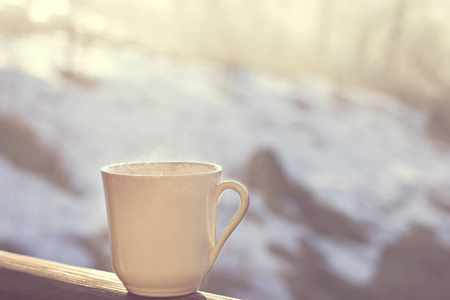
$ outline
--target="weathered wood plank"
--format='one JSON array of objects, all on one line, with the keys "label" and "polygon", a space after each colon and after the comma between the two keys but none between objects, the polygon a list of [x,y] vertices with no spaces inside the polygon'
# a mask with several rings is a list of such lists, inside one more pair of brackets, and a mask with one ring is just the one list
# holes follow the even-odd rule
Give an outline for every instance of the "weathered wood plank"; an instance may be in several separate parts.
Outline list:
[{"label": "weathered wood plank", "polygon": [[64,264],[3,251],[0,251],[0,299],[4,300],[15,299],[123,299],[131,300],[136,299],[157,299],[198,300],[232,300],[236,299],[203,292],[198,292],[187,296],[172,298],[151,298],[138,296],[127,292],[120,281],[114,273],[73,266]]}]

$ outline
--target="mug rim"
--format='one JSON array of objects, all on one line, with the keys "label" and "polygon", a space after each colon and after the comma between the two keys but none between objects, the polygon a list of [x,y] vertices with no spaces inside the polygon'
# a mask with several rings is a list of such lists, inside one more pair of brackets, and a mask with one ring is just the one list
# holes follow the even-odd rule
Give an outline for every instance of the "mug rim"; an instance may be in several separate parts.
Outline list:
[{"label": "mug rim", "polygon": [[[171,177],[194,176],[205,175],[217,173],[222,171],[222,167],[220,165],[213,163],[202,162],[192,161],[139,161],[137,162],[132,162],[116,163],[107,165],[101,168],[101,172],[107,174],[118,176],[146,177]],[[117,168],[125,166],[137,166],[142,165],[143,167],[149,165],[195,165],[199,166],[201,165],[210,167],[214,168],[208,171],[201,171],[193,173],[169,174],[142,174],[133,172],[119,171],[118,172]]]}]

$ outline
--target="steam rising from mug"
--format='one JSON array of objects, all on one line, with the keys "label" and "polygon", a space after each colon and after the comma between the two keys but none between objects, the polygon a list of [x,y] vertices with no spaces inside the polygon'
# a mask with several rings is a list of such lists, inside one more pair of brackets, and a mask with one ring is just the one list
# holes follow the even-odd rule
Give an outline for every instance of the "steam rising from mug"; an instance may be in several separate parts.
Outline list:
[{"label": "steam rising from mug", "polygon": [[[210,271],[222,247],[232,232],[240,222],[248,209],[249,201],[248,193],[244,186],[234,181],[220,182],[222,167],[215,164],[192,162],[143,162],[111,165],[101,168],[108,214],[113,269],[128,291],[139,295],[157,297],[171,297],[189,294],[197,291],[202,281]],[[217,201],[220,195],[225,189],[233,189],[239,194],[241,203],[238,210],[216,242]]]},{"label": "steam rising from mug", "polygon": [[158,147],[151,150],[151,155],[141,157],[142,160],[151,162],[162,161],[211,161],[215,162],[222,161],[220,151],[218,151],[218,145],[211,145],[208,141],[211,136],[203,137],[196,135],[196,132],[188,132],[180,130],[180,131],[173,135],[168,136],[158,143]]}]

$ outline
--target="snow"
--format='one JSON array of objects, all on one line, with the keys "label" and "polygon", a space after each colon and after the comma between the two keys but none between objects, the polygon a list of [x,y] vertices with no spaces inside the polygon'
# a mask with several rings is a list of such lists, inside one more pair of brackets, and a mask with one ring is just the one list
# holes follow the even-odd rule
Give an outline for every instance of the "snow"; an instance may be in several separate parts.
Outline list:
[{"label": "snow", "polygon": [[[288,222],[276,216],[272,216],[269,218],[265,218],[263,224],[251,219],[247,220],[245,219],[232,236],[227,242],[221,252],[214,266],[213,270],[239,270],[240,278],[253,278],[248,281],[251,288],[247,291],[229,291],[237,294],[244,299],[272,299],[277,298],[289,300],[293,298],[287,291],[284,281],[276,279],[281,270],[280,266],[288,267],[285,261],[275,258],[271,252],[269,247],[275,245],[283,247],[289,252],[293,254],[298,253],[298,240],[308,233],[302,227],[294,227]],[[264,217],[270,215],[270,212],[264,204],[262,197],[257,193],[251,194],[251,208],[252,212]],[[223,227],[227,221],[219,217],[218,220],[219,227]],[[220,198],[221,205],[228,200]],[[224,207],[219,206],[219,214]],[[231,244],[231,239],[237,241]]]},{"label": "snow", "polygon": [[[97,83],[96,87],[87,89],[62,81],[57,74],[62,65],[65,43],[59,36],[36,36],[14,40],[0,40],[0,49],[14,48],[16,70],[10,69],[8,60],[0,60],[0,108],[3,113],[14,114],[27,121],[47,144],[60,150],[75,186],[82,191],[82,195],[75,195],[55,187],[35,174],[19,168],[0,155],[0,187],[2,191],[0,227],[0,241],[9,239],[35,256],[91,267],[92,261],[83,249],[69,237],[88,236],[104,231],[107,225],[100,173],[101,166],[117,162],[155,160],[198,160],[218,163],[224,166],[224,178],[239,176],[250,156],[261,147],[269,147],[277,154],[292,181],[307,185],[320,201],[354,219],[367,221],[374,226],[368,245],[349,244],[313,235],[308,229],[279,218],[270,212],[257,192],[253,193],[250,212],[261,217],[262,221],[244,220],[226,244],[214,268],[240,270],[242,279],[252,287],[251,291],[238,291],[236,296],[248,299],[292,299],[278,275],[287,267],[270,253],[269,246],[276,244],[293,253],[300,251],[298,239],[313,240],[315,246],[324,256],[331,271],[357,284],[365,284],[373,274],[380,251],[413,223],[421,223],[433,227],[444,239],[450,231],[449,216],[427,202],[428,191],[441,189],[450,184],[450,154],[436,148],[424,133],[425,114],[383,94],[356,89],[345,91],[340,100],[335,97],[336,87],[327,81],[308,78],[291,79],[211,62],[189,62],[172,60],[166,57],[150,56],[131,49],[118,50],[105,44],[97,44],[81,50],[79,68]],[[221,209],[232,208],[224,199]],[[225,220],[218,227],[223,228]]]},{"label": "snow", "polygon": [[344,278],[354,283],[362,285],[365,283],[369,282],[373,275],[373,272],[376,266],[378,255],[376,245],[365,246],[331,241],[324,239],[315,239],[314,242],[315,247],[325,254],[326,259],[331,271],[341,275]]}]

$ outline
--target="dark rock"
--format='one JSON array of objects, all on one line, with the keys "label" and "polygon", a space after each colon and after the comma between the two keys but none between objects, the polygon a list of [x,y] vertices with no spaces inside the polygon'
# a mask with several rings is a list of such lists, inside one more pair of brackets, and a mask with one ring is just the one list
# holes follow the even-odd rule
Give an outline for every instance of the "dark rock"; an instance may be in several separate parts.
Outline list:
[{"label": "dark rock", "polygon": [[450,252],[448,248],[441,244],[433,231],[423,226],[417,225],[412,227],[409,231],[399,238],[396,242],[385,249],[382,255],[378,271],[369,288],[369,293],[377,299],[387,299],[398,300],[402,299],[415,300],[431,299],[436,300],[447,300],[450,296]]},{"label": "dark rock", "polygon": [[431,191],[428,196],[428,198],[433,205],[440,210],[448,214],[450,213],[450,193],[449,191],[443,192],[435,191]]},{"label": "dark rock", "polygon": [[257,190],[270,197],[284,197],[289,195],[290,188],[290,184],[279,160],[272,150],[268,149],[262,149],[253,154],[246,166],[243,180],[249,187]]},{"label": "dark rock", "polygon": [[249,188],[262,194],[269,209],[274,213],[290,221],[303,224],[317,233],[325,236],[329,236],[338,239],[358,241],[365,241],[368,225],[350,219],[343,214],[331,208],[320,202],[312,192],[305,186],[300,183],[292,183],[288,178],[280,162],[273,151],[269,149],[263,149],[256,152],[250,159],[246,166],[243,181]]},{"label": "dark rock", "polygon": [[[108,230],[104,230],[92,236],[87,237],[81,236],[74,237],[74,239],[78,246],[79,246],[87,252],[89,256],[92,260],[92,268],[112,272],[111,258],[109,254],[109,236]],[[104,245],[108,245],[108,247],[106,247],[107,251],[104,251],[105,249]]]},{"label": "dark rock", "polygon": [[241,277],[237,276],[234,270],[213,270],[202,283],[201,288],[202,291],[208,292],[230,296],[234,296],[232,292],[248,292],[251,287],[244,281],[242,281]]},{"label": "dark rock", "polygon": [[450,101],[437,101],[428,111],[428,118],[426,127],[429,138],[430,137],[441,145],[444,146],[450,146]]},{"label": "dark rock", "polygon": [[336,239],[363,242],[367,241],[367,233],[369,229],[369,224],[353,220],[341,213],[329,207],[309,195],[301,185],[292,188],[292,196],[296,201],[300,203],[302,213],[301,218],[301,222],[318,234]]},{"label": "dark rock", "polygon": [[[293,266],[282,275],[285,280],[292,295],[295,295],[296,299],[315,300],[371,300],[370,296],[365,293],[361,288],[343,280],[337,275],[329,271],[323,256],[315,249],[307,243],[303,242],[301,245],[300,254],[283,257]],[[279,253],[278,249],[275,253]]]},{"label": "dark rock", "polygon": [[0,241],[0,250],[1,250],[18,254],[27,255],[29,255],[28,251],[22,247],[11,241],[3,240],[4,241]]},{"label": "dark rock", "polygon": [[46,145],[32,127],[17,115],[5,114],[0,114],[0,154],[17,166],[32,172],[45,179],[49,182],[57,187],[75,194],[80,193],[72,184],[69,174],[65,168],[63,162],[61,155],[57,147]]}]

